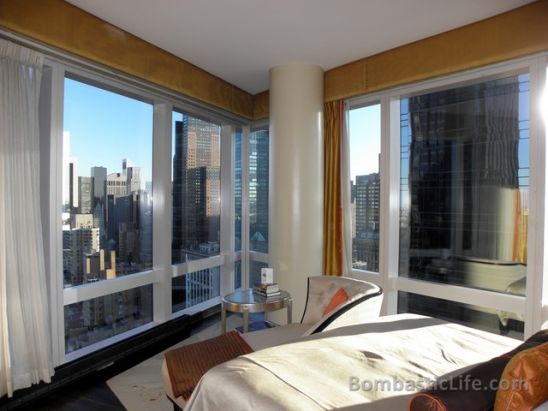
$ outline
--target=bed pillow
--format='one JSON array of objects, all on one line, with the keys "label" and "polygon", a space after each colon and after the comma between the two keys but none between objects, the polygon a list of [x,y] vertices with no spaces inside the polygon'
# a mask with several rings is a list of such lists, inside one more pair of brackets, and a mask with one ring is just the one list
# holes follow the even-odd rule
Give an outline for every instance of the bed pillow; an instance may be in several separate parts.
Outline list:
[{"label": "bed pillow", "polygon": [[500,356],[483,363],[477,365],[460,374],[454,375],[447,379],[439,379],[432,388],[426,390],[418,393],[411,398],[409,405],[409,411],[459,411],[463,410],[472,411],[482,411],[492,409],[495,398],[499,378],[508,360],[505,356]]},{"label": "bed pillow", "polygon": [[548,343],[548,330],[542,330],[532,336],[512,351],[475,366],[457,375],[453,375],[448,379],[439,380],[433,387],[418,393],[411,398],[409,405],[409,411],[481,411],[493,409],[497,392],[498,384],[504,370],[510,359],[522,351]]},{"label": "bed pillow", "polygon": [[345,288],[340,288],[333,296],[328,304],[324,310],[323,315],[324,316],[325,316],[334,311],[336,308],[345,303],[349,300],[349,297],[347,293],[344,289]]},{"label": "bed pillow", "polygon": [[495,406],[494,411],[530,410],[548,400],[548,342],[537,347],[525,350],[517,354],[509,361],[502,374],[498,390],[496,396]]}]

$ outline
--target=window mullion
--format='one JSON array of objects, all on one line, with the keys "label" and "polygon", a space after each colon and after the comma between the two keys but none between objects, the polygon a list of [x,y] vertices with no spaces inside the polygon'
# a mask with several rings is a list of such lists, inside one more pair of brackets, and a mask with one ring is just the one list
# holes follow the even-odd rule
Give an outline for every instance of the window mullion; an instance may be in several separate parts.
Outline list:
[{"label": "window mullion", "polygon": [[48,167],[48,172],[42,172],[42,188],[49,190],[41,196],[44,202],[43,215],[44,232],[47,233],[45,254],[49,284],[52,340],[53,363],[56,367],[65,361],[64,295],[63,286],[63,277],[59,275],[63,270],[63,251],[62,234],[60,229],[62,222],[61,215],[58,211],[62,209],[62,177],[63,135],[64,74],[64,69],[61,65],[47,61],[47,67],[44,71],[41,99],[41,139],[47,151],[41,152],[42,171],[47,161]]},{"label": "window mullion", "polygon": [[234,254],[235,232],[234,224],[235,214],[234,184],[235,178],[234,172],[235,166],[233,157],[235,142],[235,131],[233,126],[227,125],[221,126],[221,137],[220,141],[221,155],[221,193],[220,252],[225,258],[224,264],[221,266],[220,283],[220,294],[225,295],[233,291],[234,283]]},{"label": "window mullion", "polygon": [[399,244],[399,218],[400,196],[400,160],[399,151],[400,147],[399,108],[399,99],[385,94],[381,99],[381,204],[386,205],[381,207],[380,226],[381,230],[380,239],[380,264],[381,284],[385,294],[383,306],[383,314],[397,314],[397,291],[394,280],[398,277],[399,249],[393,244]]},{"label": "window mullion", "polygon": [[547,194],[546,185],[546,148],[546,130],[539,103],[542,91],[546,88],[546,58],[538,58],[530,65],[530,105],[531,109],[530,142],[530,185],[531,199],[528,224],[528,236],[527,240],[528,250],[526,291],[525,328],[524,333],[526,338],[541,328],[542,322],[548,320],[548,314],[543,313],[543,294],[548,294],[547,290],[543,289],[543,283],[546,284],[547,271],[544,256],[548,250],[548,242],[546,238],[545,219]]},{"label": "window mullion", "polygon": [[171,194],[171,162],[165,159],[172,159],[171,128],[171,118],[172,106],[166,103],[154,104],[153,143],[153,168],[152,172],[153,186],[153,269],[157,278],[153,288],[153,318],[156,323],[161,323],[167,321],[171,318],[172,301],[171,284],[171,235],[172,231],[171,224],[172,207]]}]

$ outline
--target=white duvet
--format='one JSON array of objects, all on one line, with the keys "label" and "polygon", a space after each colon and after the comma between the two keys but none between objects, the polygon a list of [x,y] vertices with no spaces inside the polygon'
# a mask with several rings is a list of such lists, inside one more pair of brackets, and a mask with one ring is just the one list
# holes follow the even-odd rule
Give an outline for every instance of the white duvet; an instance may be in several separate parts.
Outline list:
[{"label": "white duvet", "polygon": [[482,362],[515,348],[519,341],[427,317],[404,314],[394,316],[382,317],[372,322],[338,329],[307,337],[297,342],[270,348],[239,357],[212,369],[204,375],[185,407],[185,411],[212,411],[327,410],[343,408],[368,411],[379,410],[406,410],[410,396],[440,376],[476,363]]}]

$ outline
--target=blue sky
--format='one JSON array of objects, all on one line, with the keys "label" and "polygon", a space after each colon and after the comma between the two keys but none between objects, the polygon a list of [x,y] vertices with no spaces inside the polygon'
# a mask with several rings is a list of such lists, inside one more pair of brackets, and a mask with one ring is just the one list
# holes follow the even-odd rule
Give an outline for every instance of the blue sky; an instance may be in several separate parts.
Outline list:
[{"label": "blue sky", "polygon": [[[106,167],[108,173],[120,172],[122,168],[122,158],[128,158],[136,165],[141,167],[142,181],[151,181],[152,163],[153,107],[149,104],[70,79],[65,79],[64,131],[70,132],[71,155],[78,158],[78,175],[89,176],[90,168],[94,166]],[[354,181],[356,175],[369,174],[378,171],[378,155],[380,151],[380,105],[374,105],[350,111],[350,121],[351,177]]]},{"label": "blue sky", "polygon": [[350,173],[351,179],[355,182],[355,175],[365,175],[378,172],[380,147],[381,141],[380,135],[381,131],[380,104],[377,104],[357,109],[350,110],[349,117],[350,160]]},{"label": "blue sky", "polygon": [[64,131],[70,132],[71,155],[78,158],[78,176],[89,176],[91,166],[102,166],[107,168],[107,173],[122,172],[122,161],[125,157],[141,168],[142,184],[147,181],[151,181],[152,163],[153,109],[152,105],[76,81],[69,79],[65,79]]},{"label": "blue sky", "polygon": [[[120,172],[122,168],[122,158],[128,158],[136,165],[141,167],[142,181],[151,181],[152,163],[152,143],[153,109],[152,105],[76,81],[65,79],[64,131],[71,133],[71,155],[78,158],[78,175],[89,176],[91,166],[105,166],[108,173]],[[378,104],[349,111],[350,159],[351,179],[355,181],[356,175],[363,175],[378,172],[380,147],[380,105]],[[528,109],[528,95],[521,94],[520,99],[520,108]],[[528,165],[528,159],[523,157],[527,150],[520,149],[520,165]]]}]

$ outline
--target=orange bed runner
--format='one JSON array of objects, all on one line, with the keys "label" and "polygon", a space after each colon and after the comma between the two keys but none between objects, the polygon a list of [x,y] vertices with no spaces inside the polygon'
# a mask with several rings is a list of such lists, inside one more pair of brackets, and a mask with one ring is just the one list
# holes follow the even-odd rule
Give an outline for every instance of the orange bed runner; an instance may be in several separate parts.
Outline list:
[{"label": "orange bed runner", "polygon": [[165,355],[166,363],[175,397],[181,397],[185,400],[189,399],[195,387],[201,378],[203,374],[213,367],[224,362],[228,361],[241,355],[253,352],[251,348],[243,339],[238,332],[233,331],[226,334],[204,341],[185,346],[166,352]]}]

